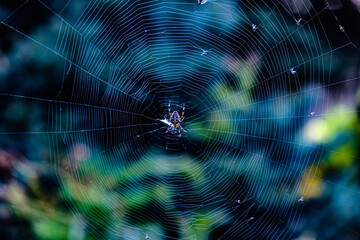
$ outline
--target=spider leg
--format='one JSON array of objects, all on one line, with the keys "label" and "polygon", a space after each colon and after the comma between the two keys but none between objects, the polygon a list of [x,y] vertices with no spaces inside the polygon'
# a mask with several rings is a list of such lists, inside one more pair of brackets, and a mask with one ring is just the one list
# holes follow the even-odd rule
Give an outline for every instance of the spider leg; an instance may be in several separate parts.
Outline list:
[{"label": "spider leg", "polygon": [[170,118],[171,114],[171,109],[170,108],[171,104],[171,100],[169,100],[168,108],[169,116]]},{"label": "spider leg", "polygon": [[181,123],[184,118],[185,110],[185,104],[183,104],[183,110],[182,108],[183,112],[182,110],[182,115],[180,119],[180,121]]},{"label": "spider leg", "polygon": [[170,130],[171,134],[174,134],[173,131],[174,130],[173,127],[174,129],[173,125],[170,125],[169,128],[169,132]]},{"label": "spider leg", "polygon": [[170,128],[170,125],[167,129],[166,133],[168,133]]}]

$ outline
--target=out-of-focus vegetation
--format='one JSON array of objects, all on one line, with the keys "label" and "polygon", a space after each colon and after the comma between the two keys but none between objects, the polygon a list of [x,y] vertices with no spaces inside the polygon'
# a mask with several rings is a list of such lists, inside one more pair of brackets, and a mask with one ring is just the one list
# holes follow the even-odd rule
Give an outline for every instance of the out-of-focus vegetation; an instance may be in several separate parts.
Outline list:
[{"label": "out-of-focus vegetation", "polygon": [[[0,214],[2,239],[144,239],[147,235],[152,239],[163,239],[167,236],[184,239],[217,239],[230,228],[246,228],[252,213],[267,217],[257,220],[272,229],[271,221],[279,223],[279,229],[290,229],[293,238],[304,239],[357,239],[360,234],[360,210],[358,202],[360,191],[359,151],[360,147],[360,81],[349,81],[329,87],[330,83],[359,77],[360,71],[359,53],[350,48],[332,52],[332,59],[326,58],[311,64],[313,73],[326,72],[334,82],[307,80],[307,74],[294,76],[292,84],[281,78],[273,79],[272,90],[253,87],[273,73],[262,71],[272,67],[271,63],[262,60],[256,51],[242,58],[212,53],[223,64],[224,70],[221,74],[231,74],[233,82],[215,81],[206,88],[212,112],[200,107],[194,108],[184,122],[186,137],[204,153],[197,157],[194,150],[188,154],[168,154],[165,148],[154,147],[154,141],[147,141],[145,146],[134,142],[112,146],[108,136],[102,146],[94,146],[100,138],[67,134],[50,135],[52,119],[68,119],[62,111],[55,116],[56,111],[41,99],[60,99],[60,88],[78,89],[70,84],[62,82],[64,73],[71,72],[71,66],[65,65],[62,59],[25,37],[0,23],[1,38],[0,59],[0,122]],[[295,50],[289,58],[294,62],[306,62],[318,56],[314,53],[320,45],[326,47],[326,42],[331,41],[333,49],[344,44],[337,25],[331,29],[326,23],[328,15],[320,18],[323,24],[315,24],[313,30],[298,31],[294,42],[305,49],[300,57]],[[61,28],[54,13],[49,13],[39,7],[39,14],[34,14],[35,9],[24,8],[8,20],[30,36],[50,44]],[[360,33],[354,19],[359,20],[359,14],[353,4],[348,1],[338,14],[352,40],[360,40]],[[73,0],[62,16],[73,24],[85,9],[86,3]],[[271,16],[263,27],[267,29],[264,38],[281,37],[281,30],[276,27],[278,15]],[[22,3],[15,1],[0,4],[0,17],[7,16]],[[292,214],[301,214],[298,223],[281,221],[287,217],[279,203],[284,203]],[[233,31],[233,21],[224,26],[213,21],[211,27]],[[87,120],[85,115],[71,120],[75,129]],[[269,9],[258,0],[258,14],[270,14]],[[285,20],[288,28],[295,31],[298,27],[290,18]],[[61,8],[62,4],[49,0],[49,5]],[[97,29],[90,21],[82,28]],[[209,26],[199,17],[199,28]],[[167,111],[165,106],[156,113],[159,117]],[[326,35],[315,35],[326,27]],[[182,19],[190,22],[199,16],[195,16]],[[245,201],[243,205],[236,204],[237,198]],[[245,25],[242,18],[237,18],[231,18]],[[273,38],[269,45],[274,45],[279,39]],[[277,56],[272,56],[266,60],[275,61]],[[304,203],[297,202],[300,197],[304,197]],[[192,106],[204,106],[193,101]],[[160,69],[158,75],[167,76]],[[221,19],[230,15],[220,14]],[[213,10],[221,10],[209,4]],[[287,64],[278,59],[281,66]],[[307,116],[313,110],[315,116]],[[274,212],[266,215],[269,208]],[[309,105],[315,107],[304,110]]]}]

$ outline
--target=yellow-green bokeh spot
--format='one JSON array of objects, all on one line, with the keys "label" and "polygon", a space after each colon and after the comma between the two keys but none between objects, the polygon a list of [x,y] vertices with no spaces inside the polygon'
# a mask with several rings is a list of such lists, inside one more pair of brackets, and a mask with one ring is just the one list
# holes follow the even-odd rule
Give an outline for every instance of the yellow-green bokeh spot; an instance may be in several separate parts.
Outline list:
[{"label": "yellow-green bokeh spot", "polygon": [[346,168],[347,167],[352,166],[353,162],[354,162],[356,153],[356,149],[353,149],[351,146],[347,145],[343,145],[336,149],[334,152],[330,153],[329,160],[324,162],[323,165],[325,167],[337,170],[338,169]]}]

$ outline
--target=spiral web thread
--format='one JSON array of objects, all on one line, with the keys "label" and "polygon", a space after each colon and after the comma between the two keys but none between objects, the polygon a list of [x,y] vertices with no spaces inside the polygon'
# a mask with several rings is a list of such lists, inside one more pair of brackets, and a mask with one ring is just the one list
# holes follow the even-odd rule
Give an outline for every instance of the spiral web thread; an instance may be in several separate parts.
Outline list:
[{"label": "spiral web thread", "polygon": [[[325,4],[319,8],[308,1],[208,1],[202,6],[193,1],[90,1],[85,3],[71,0],[62,2],[27,1],[0,22],[36,45],[38,49],[56,57],[63,67],[63,77],[53,76],[59,93],[51,99],[12,93],[0,93],[4,96],[43,102],[48,105],[48,130],[35,132],[4,132],[0,134],[43,134],[47,136],[54,159],[61,159],[62,152],[70,152],[78,142],[82,148],[88,145],[92,152],[88,159],[80,161],[72,155],[65,161],[61,160],[56,164],[70,210],[86,219],[86,227],[96,238],[103,239],[179,238],[184,239],[200,239],[208,234],[220,239],[288,239],[296,236],[300,217],[305,205],[299,202],[301,185],[302,178],[307,175],[316,178],[313,172],[306,172],[307,166],[317,166],[323,155],[332,151],[322,145],[309,142],[300,132],[309,119],[309,113],[316,110],[316,119],[333,113],[325,113],[330,99],[329,88],[360,79],[351,78],[338,81],[330,75],[334,56],[345,48],[359,51],[346,32],[342,32],[335,10]],[[51,16],[52,28],[46,33],[54,36],[49,43],[38,35],[26,33],[20,26],[11,23],[25,10],[36,6]],[[165,134],[166,126],[160,121],[166,113],[169,100],[173,112],[185,104],[185,119],[182,125],[186,131],[181,138]],[[339,28],[340,41],[334,41],[327,31],[328,27]],[[84,188],[75,192],[73,183],[63,177],[64,170]],[[335,219],[330,219],[337,225],[358,236],[359,234]],[[103,207],[96,215],[90,210],[99,200]],[[80,15],[69,14],[72,8],[81,8]],[[347,187],[322,179],[335,187]],[[360,193],[352,189],[346,189],[355,195]],[[319,214],[323,214],[318,209],[310,209]]]}]

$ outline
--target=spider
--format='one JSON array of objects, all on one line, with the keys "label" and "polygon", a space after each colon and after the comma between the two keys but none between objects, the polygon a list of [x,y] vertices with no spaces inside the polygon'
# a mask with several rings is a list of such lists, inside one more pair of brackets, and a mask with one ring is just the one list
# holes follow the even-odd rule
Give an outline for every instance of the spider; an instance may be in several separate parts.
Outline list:
[{"label": "spider", "polygon": [[167,121],[169,126],[168,127],[166,133],[167,133],[170,131],[173,135],[175,130],[177,130],[179,134],[180,137],[182,132],[185,130],[181,127],[180,123],[184,120],[185,108],[185,104],[183,104],[182,113],[181,118],[177,111],[173,111],[175,112],[171,113],[171,101],[169,101],[168,110],[169,115],[167,116],[165,116],[166,121]]}]

